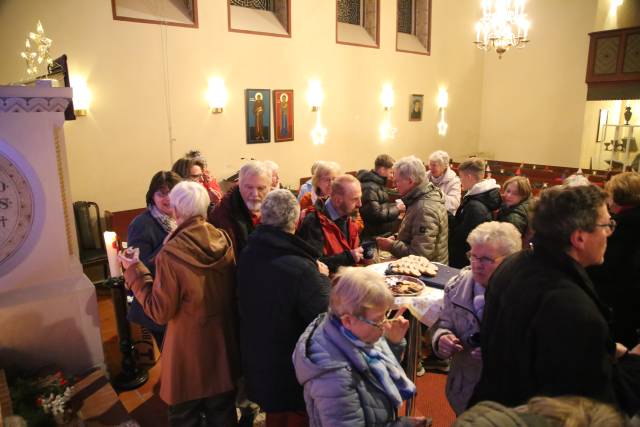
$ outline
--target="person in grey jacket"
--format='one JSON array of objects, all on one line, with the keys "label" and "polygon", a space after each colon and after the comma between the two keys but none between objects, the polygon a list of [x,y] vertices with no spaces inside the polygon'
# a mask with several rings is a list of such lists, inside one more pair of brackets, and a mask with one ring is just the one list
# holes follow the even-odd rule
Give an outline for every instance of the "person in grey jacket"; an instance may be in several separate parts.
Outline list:
[{"label": "person in grey jacket", "polygon": [[481,224],[470,233],[467,240],[471,248],[469,255],[471,266],[465,268],[446,285],[443,308],[432,337],[432,345],[436,356],[443,359],[452,357],[446,388],[447,398],[453,410],[459,415],[465,410],[470,397],[480,377],[482,365],[479,344],[479,332],[484,306],[484,293],[491,275],[505,257],[520,250],[522,246],[520,234],[512,224],[493,221]]},{"label": "person in grey jacket", "polygon": [[448,221],[443,194],[438,188],[426,180],[426,170],[421,160],[414,156],[408,156],[397,161],[393,166],[396,185],[406,207],[406,213],[399,230],[397,238],[376,238],[379,249],[391,252],[397,259],[411,254],[423,256],[432,261],[448,264]]},{"label": "person in grey jacket", "polygon": [[398,360],[404,349],[405,343],[404,336],[408,328],[408,321],[401,316],[403,309],[391,320],[386,315],[393,302],[393,297],[382,276],[374,271],[362,268],[345,268],[339,273],[336,285],[331,290],[329,312],[322,314],[309,325],[298,341],[293,354],[293,362],[298,380],[304,388],[304,394],[310,427],[407,426],[427,426],[426,418],[397,417],[397,411],[404,399],[414,396],[416,387],[406,376]]}]

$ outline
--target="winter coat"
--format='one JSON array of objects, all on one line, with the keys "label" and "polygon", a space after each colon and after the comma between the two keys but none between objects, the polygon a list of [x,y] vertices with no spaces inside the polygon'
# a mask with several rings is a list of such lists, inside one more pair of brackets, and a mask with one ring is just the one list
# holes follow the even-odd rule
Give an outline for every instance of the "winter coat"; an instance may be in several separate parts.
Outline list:
[{"label": "winter coat", "polygon": [[[297,343],[293,355],[293,361],[297,378],[304,388],[304,394],[310,427],[334,427],[399,426],[410,425],[397,416],[395,407],[383,391],[382,386],[373,374],[360,351],[340,331],[332,322],[328,314],[322,314],[307,327]],[[375,349],[389,356],[399,358],[405,345],[392,346],[383,338],[375,343]]]},{"label": "winter coat", "polygon": [[232,391],[239,374],[239,352],[237,346],[234,303],[235,293],[235,270],[233,253],[229,237],[221,230],[214,228],[201,217],[194,217],[180,224],[156,257],[156,276],[153,280],[143,263],[134,264],[125,271],[125,279],[148,316],[157,323],[168,325],[163,347],[160,380],[160,396],[165,403],[172,405],[213,396]]},{"label": "winter coat", "polygon": [[565,253],[549,247],[534,238],[534,249],[519,252],[504,260],[491,277],[485,298],[485,306],[480,338],[483,358],[483,372],[469,405],[482,400],[493,400],[508,406],[523,404],[533,396],[579,395],[615,404],[612,380],[612,358],[616,347],[608,327],[609,310],[599,299],[583,267]]},{"label": "winter coat", "polygon": [[360,209],[360,213],[364,221],[364,226],[363,235],[369,237],[378,236],[383,234],[392,232],[394,223],[398,218],[400,212],[395,202],[389,202],[389,196],[386,189],[387,178],[379,175],[374,171],[362,170],[358,172],[357,177],[361,184],[362,190],[362,206]]},{"label": "winter coat", "polygon": [[502,222],[507,222],[513,224],[520,233],[522,237],[526,236],[529,221],[530,203],[530,199],[526,199],[515,205],[508,207],[503,203],[496,216],[496,220]]},{"label": "winter coat", "polygon": [[360,246],[360,242],[358,228],[354,220],[350,217],[346,217],[348,234],[349,235],[345,235],[335,222],[331,220],[325,210],[321,210],[311,207],[304,211],[301,217],[296,235],[297,235],[315,248],[319,260],[327,265],[330,271],[334,272],[341,266],[350,266],[356,264],[351,254],[350,251]]},{"label": "winter coat", "polygon": [[[164,240],[168,234],[162,227],[153,217],[148,209],[143,212],[134,218],[128,227],[128,247],[135,247],[140,249],[140,260],[147,268],[152,276],[155,276],[155,258],[162,247]],[[138,300],[134,297],[127,315],[127,319],[131,322],[137,323],[158,335],[159,339],[165,331],[165,325],[159,325],[151,320],[145,313]],[[158,347],[163,343],[158,342]]]},{"label": "winter coat", "polygon": [[475,184],[464,196],[461,204],[456,212],[452,231],[449,242],[449,265],[456,268],[461,268],[470,264],[465,254],[471,249],[466,240],[470,232],[483,222],[491,221],[493,218],[493,211],[499,208],[501,204],[501,199],[499,190],[499,186],[494,179],[485,179]]},{"label": "winter coat", "polygon": [[617,223],[617,227],[607,241],[607,245],[603,265],[590,267],[588,271],[594,283],[596,290],[605,303],[613,309],[612,331],[616,340],[631,349],[637,344],[639,338],[635,331],[640,328],[640,205],[624,210],[613,216]]},{"label": "winter coat", "polygon": [[246,245],[249,235],[254,231],[255,227],[252,221],[251,215],[244,202],[240,193],[238,185],[226,193],[219,206],[214,209],[209,216],[209,222],[218,228],[222,229],[228,234],[231,239],[236,260]]},{"label": "winter coat", "polygon": [[455,215],[461,201],[461,184],[460,179],[451,168],[447,168],[445,172],[441,176],[437,178],[432,175],[430,171],[427,171],[427,179],[441,190],[445,198],[445,206],[447,210],[451,215]]},{"label": "winter coat", "polygon": [[439,344],[440,337],[448,333],[454,334],[462,343],[463,350],[454,354],[451,361],[450,370],[447,378],[446,391],[447,398],[451,406],[458,415],[466,409],[468,401],[480,377],[482,366],[481,361],[471,357],[471,351],[476,347],[469,342],[472,335],[479,332],[481,319],[476,315],[473,304],[474,292],[474,282],[470,267],[466,267],[446,285],[442,311],[432,336],[432,347],[437,357],[444,359],[446,357],[440,353]]},{"label": "winter coat", "polygon": [[260,225],[250,237],[238,263],[238,299],[240,315],[240,332],[243,368],[247,385],[249,399],[259,404],[265,412],[304,411],[305,407],[302,388],[297,382],[291,358],[296,342],[310,322],[327,309],[330,289],[329,279],[318,272],[315,249],[298,237],[271,226]]},{"label": "winter coat", "polygon": [[406,194],[402,199],[406,207],[406,212],[399,229],[397,237],[392,246],[390,252],[397,258],[413,254],[426,257],[431,261],[448,264],[448,219],[442,192],[432,184],[425,182],[415,187]]}]

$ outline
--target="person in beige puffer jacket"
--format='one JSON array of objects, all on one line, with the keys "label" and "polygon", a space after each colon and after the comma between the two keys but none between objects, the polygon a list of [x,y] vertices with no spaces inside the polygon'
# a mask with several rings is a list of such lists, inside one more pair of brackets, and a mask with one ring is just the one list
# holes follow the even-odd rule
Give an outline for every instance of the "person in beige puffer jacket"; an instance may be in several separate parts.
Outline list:
[{"label": "person in beige puffer jacket", "polygon": [[397,258],[412,254],[426,257],[431,261],[448,264],[448,221],[443,194],[440,190],[426,179],[426,170],[421,160],[414,156],[409,156],[399,160],[394,164],[395,180],[399,192],[406,207],[406,213],[399,230],[397,238],[377,238],[378,248],[389,251]]}]

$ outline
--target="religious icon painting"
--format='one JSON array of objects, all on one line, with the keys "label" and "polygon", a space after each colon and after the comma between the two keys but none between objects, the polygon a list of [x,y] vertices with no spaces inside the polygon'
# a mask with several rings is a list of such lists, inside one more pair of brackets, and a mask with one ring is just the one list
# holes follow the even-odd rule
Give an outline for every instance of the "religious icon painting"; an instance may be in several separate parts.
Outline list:
[{"label": "religious icon painting", "polygon": [[293,90],[274,90],[273,93],[274,117],[274,138],[276,142],[289,141],[294,140],[294,103]]},{"label": "religious icon painting", "polygon": [[245,89],[246,118],[246,127],[247,143],[251,144],[256,143],[267,143],[271,141],[271,129],[270,125],[271,119],[270,89]]},{"label": "religious icon painting", "polygon": [[422,121],[423,101],[424,95],[420,94],[413,94],[410,96],[409,117],[409,121]]}]

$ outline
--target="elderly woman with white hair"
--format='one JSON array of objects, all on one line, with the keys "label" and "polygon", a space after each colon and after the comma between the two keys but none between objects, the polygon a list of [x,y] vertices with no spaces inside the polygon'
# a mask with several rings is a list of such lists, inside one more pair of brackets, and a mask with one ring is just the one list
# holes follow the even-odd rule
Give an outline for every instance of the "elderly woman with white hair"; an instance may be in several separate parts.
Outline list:
[{"label": "elderly woman with white hair", "polygon": [[448,221],[443,194],[439,189],[427,180],[425,167],[421,160],[414,156],[409,156],[400,159],[393,166],[396,185],[406,209],[406,213],[399,230],[397,238],[388,238],[378,237],[376,240],[379,248],[390,252],[398,258],[413,254],[423,256],[430,260],[446,264],[448,263]]},{"label": "elderly woman with white hair", "polygon": [[442,191],[445,198],[445,207],[450,215],[454,216],[457,209],[460,204],[461,198],[461,183],[460,179],[456,174],[449,166],[450,158],[448,153],[442,150],[432,152],[428,159],[429,169],[427,172],[427,177],[428,181],[434,184]]},{"label": "elderly woman with white hair", "polygon": [[174,210],[177,227],[167,238],[155,261],[155,279],[151,276],[148,269],[139,260],[139,253],[131,248],[119,255],[125,269],[125,280],[146,313],[155,323],[167,325],[162,354],[160,397],[169,407],[169,425],[174,426],[198,425],[204,416],[208,426],[233,426],[237,424],[234,405],[235,385],[240,369],[234,318],[234,258],[230,240],[225,232],[207,223],[205,219],[210,200],[206,189],[198,183],[185,181],[174,186],[169,195],[171,206]]},{"label": "elderly woman with white hair", "polygon": [[321,207],[331,194],[331,186],[333,182],[340,173],[340,166],[338,163],[331,161],[320,161],[317,165],[312,178],[312,190],[304,195],[300,200],[301,211],[312,206]]},{"label": "elderly woman with white hair", "polygon": [[401,316],[402,309],[391,320],[386,316],[393,303],[393,297],[382,276],[373,270],[352,267],[340,270],[336,283],[331,292],[329,311],[319,316],[307,328],[298,341],[293,356],[293,361],[298,380],[303,386],[310,427],[393,426],[415,426],[426,425],[424,418],[398,418],[397,412],[403,400],[415,395],[416,385],[408,379],[399,363],[399,359],[404,349],[404,336],[408,328],[408,321]]},{"label": "elderly woman with white hair", "polygon": [[291,360],[291,356],[298,338],[313,319],[327,310],[330,286],[327,267],[316,262],[316,250],[308,243],[294,234],[300,211],[297,200],[290,191],[282,189],[270,192],[261,207],[261,223],[250,237],[238,263],[238,300],[240,312],[240,336],[242,360],[247,387],[248,398],[260,405],[261,409],[267,413],[267,425],[273,427],[307,424],[302,387],[297,382]]},{"label": "elderly woman with white hair", "polygon": [[271,174],[271,189],[278,189],[282,188],[280,181],[279,170],[279,165],[275,161],[271,160],[262,161],[266,167],[270,170]]},{"label": "elderly woman with white hair", "polygon": [[480,325],[483,315],[485,290],[494,271],[506,257],[521,250],[522,242],[520,234],[513,224],[493,221],[483,223],[475,228],[468,236],[467,241],[471,248],[468,254],[471,265],[462,269],[458,275],[451,279],[445,288],[444,304],[439,320],[434,327],[432,342],[435,355],[443,359],[452,357],[446,388],[446,394],[451,406],[457,414],[462,413],[466,408],[475,386],[480,379],[482,364],[479,337]]}]

